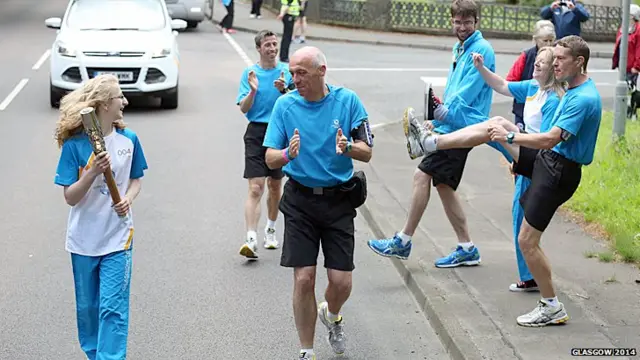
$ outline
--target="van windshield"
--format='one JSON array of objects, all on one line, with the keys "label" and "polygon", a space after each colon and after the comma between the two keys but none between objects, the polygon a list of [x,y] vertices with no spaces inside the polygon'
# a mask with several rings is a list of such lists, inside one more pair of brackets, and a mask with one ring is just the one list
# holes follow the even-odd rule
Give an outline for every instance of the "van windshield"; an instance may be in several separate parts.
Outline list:
[{"label": "van windshield", "polygon": [[165,27],[166,23],[162,0],[76,0],[72,5],[66,19],[67,26],[77,30],[131,30],[150,31],[159,30]]}]

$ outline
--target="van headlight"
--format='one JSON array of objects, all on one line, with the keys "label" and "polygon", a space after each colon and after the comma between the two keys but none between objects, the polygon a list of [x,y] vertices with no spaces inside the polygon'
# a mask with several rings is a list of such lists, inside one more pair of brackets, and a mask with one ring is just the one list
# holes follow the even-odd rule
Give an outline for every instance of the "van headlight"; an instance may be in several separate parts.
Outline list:
[{"label": "van headlight", "polygon": [[161,58],[169,56],[171,53],[171,49],[169,48],[163,48],[165,49],[160,49],[153,52],[152,54],[152,58]]},{"label": "van headlight", "polygon": [[58,42],[57,47],[57,51],[59,55],[67,57],[76,57],[76,50],[72,48],[61,42]]}]

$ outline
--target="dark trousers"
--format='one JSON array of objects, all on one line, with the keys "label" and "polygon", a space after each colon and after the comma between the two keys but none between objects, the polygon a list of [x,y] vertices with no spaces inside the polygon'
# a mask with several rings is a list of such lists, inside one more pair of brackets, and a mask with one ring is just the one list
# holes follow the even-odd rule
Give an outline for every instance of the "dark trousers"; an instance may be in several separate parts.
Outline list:
[{"label": "dark trousers", "polygon": [[283,17],[283,34],[281,42],[280,51],[280,61],[289,63],[289,50],[292,40],[295,21],[296,20],[294,16],[288,14]]},{"label": "dark trousers", "polygon": [[225,6],[227,11],[227,13],[220,23],[220,26],[225,29],[231,29],[233,25],[234,15],[234,1],[232,0],[228,6]]},{"label": "dark trousers", "polygon": [[251,14],[253,14],[257,16],[261,16],[261,8],[263,1],[264,0],[252,0],[252,5]]}]

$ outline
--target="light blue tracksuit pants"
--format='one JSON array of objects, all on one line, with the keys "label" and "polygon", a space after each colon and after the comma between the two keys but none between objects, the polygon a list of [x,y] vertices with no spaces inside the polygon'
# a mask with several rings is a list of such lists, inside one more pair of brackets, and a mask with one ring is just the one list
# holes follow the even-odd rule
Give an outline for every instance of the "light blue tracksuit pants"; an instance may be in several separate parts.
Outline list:
[{"label": "light blue tracksuit pants", "polygon": [[518,241],[520,230],[524,217],[524,211],[518,200],[531,184],[531,180],[521,175],[517,175],[515,181],[515,188],[512,208],[513,220],[513,226],[515,245],[517,263],[520,279],[522,282],[534,279],[530,272],[520,249]]},{"label": "light blue tracksuit pants", "polygon": [[132,258],[132,250],[125,250],[98,257],[83,256],[75,254],[71,255],[75,287],[77,321],[78,333],[80,345],[89,360],[126,360],[129,316],[129,298]]}]

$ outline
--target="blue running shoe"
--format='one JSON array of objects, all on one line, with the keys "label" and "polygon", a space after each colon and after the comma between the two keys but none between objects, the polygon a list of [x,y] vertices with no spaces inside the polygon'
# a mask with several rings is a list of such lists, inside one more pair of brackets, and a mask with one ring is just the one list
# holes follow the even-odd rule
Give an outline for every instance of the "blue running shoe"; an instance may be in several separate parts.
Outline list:
[{"label": "blue running shoe", "polygon": [[465,251],[461,246],[457,246],[457,247],[452,253],[445,257],[439,259],[435,261],[435,266],[441,268],[449,268],[461,266],[469,266],[478,265],[481,261],[480,255],[478,250],[474,245],[469,251]]},{"label": "blue running shoe", "polygon": [[399,259],[406,260],[409,256],[411,251],[412,245],[411,240],[405,245],[403,247],[401,238],[397,234],[392,238],[388,239],[374,240],[369,240],[367,243],[370,249],[374,251],[376,254],[387,257],[395,257]]}]

